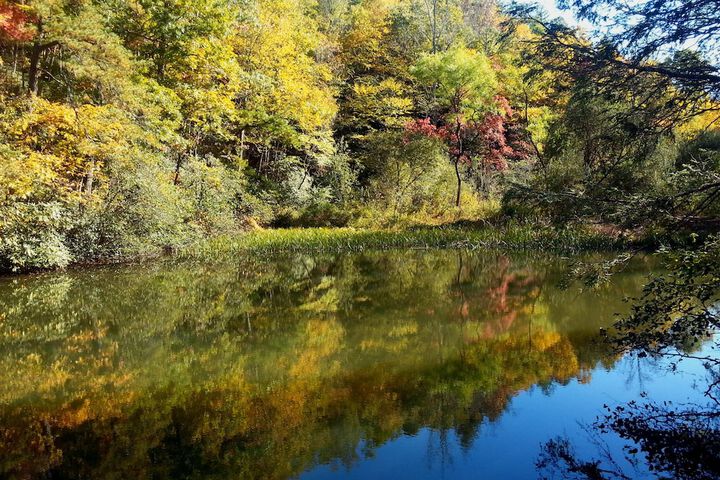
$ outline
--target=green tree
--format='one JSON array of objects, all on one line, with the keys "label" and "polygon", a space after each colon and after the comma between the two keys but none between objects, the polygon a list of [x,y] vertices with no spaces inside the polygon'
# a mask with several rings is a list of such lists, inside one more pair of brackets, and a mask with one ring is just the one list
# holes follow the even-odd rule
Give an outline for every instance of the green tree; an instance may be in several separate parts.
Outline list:
[{"label": "green tree", "polygon": [[445,139],[455,169],[456,179],[456,207],[460,206],[462,182],[461,166],[470,162],[473,156],[480,152],[484,134],[482,127],[489,113],[498,107],[496,99],[497,87],[496,75],[487,57],[481,53],[461,46],[456,46],[444,52],[425,55],[417,63],[412,70],[417,80],[425,89],[424,94],[420,99],[420,108],[428,118],[434,119],[433,127],[441,127],[433,134]]}]

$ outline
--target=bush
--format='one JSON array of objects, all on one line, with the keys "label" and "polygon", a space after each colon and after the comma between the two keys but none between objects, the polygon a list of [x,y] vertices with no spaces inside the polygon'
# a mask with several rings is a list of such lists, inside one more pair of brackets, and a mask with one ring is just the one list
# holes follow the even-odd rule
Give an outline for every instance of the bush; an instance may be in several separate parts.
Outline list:
[{"label": "bush", "polygon": [[67,245],[65,234],[70,224],[69,213],[66,205],[56,201],[35,203],[13,202],[0,204],[0,270],[7,270],[16,271],[64,267],[73,261],[73,256]]},{"label": "bush", "polygon": [[56,171],[61,167],[57,157],[22,154],[8,145],[0,143],[0,270],[20,271],[47,268],[64,267],[74,260],[73,255],[67,246],[66,235],[72,227],[78,206],[78,197],[63,183],[58,180]]},{"label": "bush", "polygon": [[303,227],[344,227],[348,225],[353,218],[353,212],[351,208],[346,205],[341,206],[325,202],[320,202],[309,205],[298,212],[290,209],[285,209],[278,214],[272,224],[273,227],[280,228]]},{"label": "bush", "polygon": [[359,170],[360,170],[348,153],[343,143],[337,147],[337,151],[320,162],[320,170],[319,174],[315,180],[313,186],[316,191],[315,198],[323,198],[332,203],[337,204],[345,204],[357,199],[357,193]]},{"label": "bush", "polygon": [[365,195],[368,201],[377,205],[382,209],[392,210],[396,214],[408,214],[425,210],[444,211],[454,203],[454,173],[440,142],[430,138],[422,138],[406,141],[401,132],[381,132],[368,137],[368,148],[362,158],[368,180],[368,187]]},{"label": "bush", "polygon": [[200,227],[192,222],[193,214],[193,203],[188,190],[172,185],[163,163],[144,163],[130,169],[111,171],[112,180],[97,191],[93,199],[85,202],[82,212],[71,233],[71,244],[77,260],[88,261],[153,254],[165,248],[173,248],[197,238],[201,232]]}]

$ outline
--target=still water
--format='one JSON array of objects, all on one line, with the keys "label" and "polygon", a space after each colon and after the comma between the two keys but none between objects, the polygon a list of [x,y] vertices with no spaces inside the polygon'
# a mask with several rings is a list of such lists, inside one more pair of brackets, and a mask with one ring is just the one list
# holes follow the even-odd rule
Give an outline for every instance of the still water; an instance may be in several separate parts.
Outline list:
[{"label": "still water", "polygon": [[[570,437],[580,454],[592,454],[598,447],[585,426],[603,412],[603,407],[638,398],[643,391],[658,399],[683,400],[698,393],[692,387],[702,369],[671,375],[657,362],[620,357],[598,341],[598,332],[629,306],[622,300],[639,292],[650,267],[640,260],[597,291],[559,287],[568,267],[568,259],[465,251],[397,251],[339,255],[296,255],[262,259],[242,258],[230,263],[159,263],[0,279],[0,478],[366,478],[538,478],[536,462],[543,443],[558,436]],[[603,447],[621,453],[622,441],[610,438]]]}]

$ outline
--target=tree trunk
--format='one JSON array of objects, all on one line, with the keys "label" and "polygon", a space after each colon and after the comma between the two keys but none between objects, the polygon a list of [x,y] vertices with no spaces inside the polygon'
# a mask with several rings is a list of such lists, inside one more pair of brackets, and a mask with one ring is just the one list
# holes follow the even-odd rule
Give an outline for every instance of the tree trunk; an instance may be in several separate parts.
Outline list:
[{"label": "tree trunk", "polygon": [[179,182],[180,171],[182,163],[182,155],[179,154],[176,161],[176,165],[175,167],[173,184],[176,186],[179,185],[180,181]]},{"label": "tree trunk", "polygon": [[240,147],[240,158],[242,164],[244,161],[245,140],[245,130],[243,129],[242,128],[240,142],[241,142]]},{"label": "tree trunk", "polygon": [[94,179],[95,161],[92,161],[85,177],[84,186],[84,192],[87,197],[91,197],[93,190]]},{"label": "tree trunk", "polygon": [[437,6],[438,0],[433,0],[432,16],[431,35],[431,53],[436,53],[437,51]]},{"label": "tree trunk", "polygon": [[30,94],[34,96],[37,95],[38,91],[39,62],[42,51],[40,43],[35,43],[32,47],[30,58],[30,63],[28,73],[28,90]]},{"label": "tree trunk", "polygon": [[37,42],[33,44],[30,55],[30,63],[28,73],[28,90],[31,95],[34,96],[38,95],[39,89],[40,63],[41,57],[44,51],[59,45],[58,41],[54,41],[43,44]]},{"label": "tree trunk", "polygon": [[162,85],[164,81],[165,66],[163,62],[158,62],[157,66],[157,74],[156,72],[157,77],[157,81]]},{"label": "tree trunk", "polygon": [[454,163],[457,182],[457,186],[456,199],[455,205],[459,208],[461,203],[461,188],[462,182],[460,173],[459,168],[459,158],[457,158]]}]

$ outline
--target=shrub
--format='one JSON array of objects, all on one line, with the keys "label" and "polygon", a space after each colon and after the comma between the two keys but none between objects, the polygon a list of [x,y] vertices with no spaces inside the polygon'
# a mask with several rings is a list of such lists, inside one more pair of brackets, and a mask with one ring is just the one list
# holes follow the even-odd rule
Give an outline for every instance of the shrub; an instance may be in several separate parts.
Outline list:
[{"label": "shrub", "polygon": [[43,268],[64,267],[74,260],[66,241],[66,235],[73,225],[74,214],[77,210],[77,197],[58,177],[59,163],[57,157],[22,154],[6,144],[0,144],[0,270],[29,270]]},{"label": "shrub", "polygon": [[18,202],[0,203],[0,270],[10,270],[14,271],[65,267],[73,260],[73,256],[66,244],[66,232],[70,223],[69,213],[66,205],[56,201],[47,202]]}]

